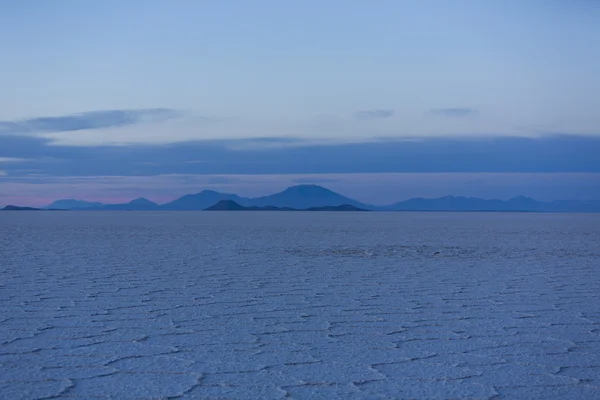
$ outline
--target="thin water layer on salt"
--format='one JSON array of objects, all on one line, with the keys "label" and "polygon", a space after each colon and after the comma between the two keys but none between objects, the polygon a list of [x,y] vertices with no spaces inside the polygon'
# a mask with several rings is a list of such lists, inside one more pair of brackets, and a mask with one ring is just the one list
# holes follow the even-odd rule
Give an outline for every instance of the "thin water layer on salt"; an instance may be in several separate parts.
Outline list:
[{"label": "thin water layer on salt", "polygon": [[312,213],[92,212],[0,213],[0,398],[21,399],[106,399],[217,399],[267,399],[528,398],[533,399],[600,398],[600,215],[431,213]]}]

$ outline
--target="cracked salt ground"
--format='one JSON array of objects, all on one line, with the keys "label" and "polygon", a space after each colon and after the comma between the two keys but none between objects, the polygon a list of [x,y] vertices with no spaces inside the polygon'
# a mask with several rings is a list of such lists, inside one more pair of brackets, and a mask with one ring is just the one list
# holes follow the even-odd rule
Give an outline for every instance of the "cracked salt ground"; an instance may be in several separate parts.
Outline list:
[{"label": "cracked salt ground", "polygon": [[397,399],[516,398],[539,399],[599,399],[600,393],[600,215],[517,214],[297,213],[78,212],[66,213],[23,213],[0,213],[0,399]]}]

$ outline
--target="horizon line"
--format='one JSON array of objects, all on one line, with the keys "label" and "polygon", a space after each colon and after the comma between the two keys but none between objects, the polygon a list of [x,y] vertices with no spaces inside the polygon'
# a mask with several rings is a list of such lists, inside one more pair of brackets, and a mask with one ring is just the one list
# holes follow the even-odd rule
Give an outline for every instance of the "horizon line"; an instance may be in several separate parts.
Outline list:
[{"label": "horizon line", "polygon": [[[507,202],[514,199],[523,198],[529,199],[541,203],[567,202],[575,202],[580,203],[600,201],[600,198],[596,199],[578,200],[559,199],[553,200],[538,200],[534,197],[518,194],[509,197],[505,200],[497,197],[488,197],[468,196],[449,194],[441,196],[433,197],[418,196],[408,197],[389,203],[378,205],[372,203],[360,201],[328,188],[326,186],[315,184],[300,184],[286,187],[285,189],[272,193],[259,196],[241,196],[233,192],[223,192],[211,189],[204,189],[198,192],[184,194],[170,199],[164,202],[157,202],[148,197],[135,197],[128,201],[121,203],[106,203],[95,200],[85,200],[81,198],[67,197],[54,200],[41,208],[45,208],[59,201],[79,201],[89,203],[97,203],[102,206],[119,205],[126,205],[138,200],[145,200],[157,205],[162,206],[186,196],[192,196],[199,195],[205,192],[216,193],[222,195],[233,195],[244,199],[253,200],[278,194],[293,188],[304,187],[315,187],[329,191],[353,201],[377,208],[385,207],[412,200],[437,200],[447,198],[470,199],[475,199],[489,201],[498,201]],[[7,204],[3,206],[13,205],[17,204]]]}]

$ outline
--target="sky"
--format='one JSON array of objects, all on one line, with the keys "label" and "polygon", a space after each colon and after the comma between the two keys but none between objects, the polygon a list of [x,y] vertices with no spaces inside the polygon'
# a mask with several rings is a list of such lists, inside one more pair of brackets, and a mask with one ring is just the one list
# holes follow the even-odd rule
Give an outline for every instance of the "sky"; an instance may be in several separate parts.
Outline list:
[{"label": "sky", "polygon": [[268,194],[299,182],[320,184],[367,202],[383,204],[418,196],[466,195],[505,198],[523,194],[542,199],[600,199],[600,60],[600,1],[508,0],[500,2],[472,0],[282,1],[108,0],[92,3],[75,0],[9,0],[0,2],[0,204],[42,205],[58,198],[82,198],[86,200],[125,201],[143,195],[159,202],[211,188],[250,196]]}]

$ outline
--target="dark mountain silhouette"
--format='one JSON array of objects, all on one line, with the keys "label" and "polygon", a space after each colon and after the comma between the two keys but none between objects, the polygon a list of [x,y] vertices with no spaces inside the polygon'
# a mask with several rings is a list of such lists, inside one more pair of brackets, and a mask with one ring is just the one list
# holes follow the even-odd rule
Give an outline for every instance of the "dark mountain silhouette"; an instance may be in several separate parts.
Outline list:
[{"label": "dark mountain silhouette", "polygon": [[295,209],[289,208],[283,208],[272,206],[256,207],[258,206],[243,206],[236,202],[232,200],[222,200],[204,210],[209,211],[296,211]]},{"label": "dark mountain silhouette", "polygon": [[215,204],[206,208],[207,211],[237,211],[248,210],[248,207],[246,207],[242,206],[234,201],[230,200],[221,200]]},{"label": "dark mountain silhouette", "polygon": [[359,209],[383,211],[491,211],[498,212],[502,211],[525,212],[600,212],[600,201],[564,201],[542,202],[523,196],[518,196],[506,201],[497,199],[485,199],[469,197],[446,196],[432,199],[420,198],[415,198],[382,207],[365,204],[317,185],[300,185],[287,188],[281,192],[272,195],[256,198],[245,198],[234,194],[222,193],[210,190],[205,190],[199,193],[186,195],[163,205],[159,205],[146,199],[137,199],[125,204],[105,205],[77,200],[60,200],[47,207],[62,208],[70,204],[75,206],[71,209],[117,210],[204,210],[215,206],[224,199],[243,207],[253,207],[277,209],[285,208],[299,210],[318,207],[352,206]]},{"label": "dark mountain silhouette", "polygon": [[280,207],[288,207],[298,209],[304,209],[312,207],[347,205],[351,205],[358,208],[371,209],[375,207],[373,206],[364,204],[317,185],[299,185],[290,187],[279,193],[267,196],[251,199],[251,205],[258,206],[266,206],[268,205]]},{"label": "dark mountain silhouette", "polygon": [[239,204],[248,204],[248,199],[246,199],[234,194],[230,194],[222,193],[210,190],[205,190],[196,194],[186,195],[166,204],[162,205],[160,209],[171,210],[203,210],[217,203],[222,200],[231,200]]},{"label": "dark mountain silhouette", "polygon": [[38,211],[42,209],[30,207],[23,207],[11,205],[7,205],[1,210],[4,211]]},{"label": "dark mountain silhouette", "polygon": [[206,211],[367,211],[367,210],[358,208],[351,205],[328,206],[318,207],[311,207],[304,209],[298,209],[287,207],[263,206],[243,206],[231,200],[222,200],[214,205],[206,208]]}]

